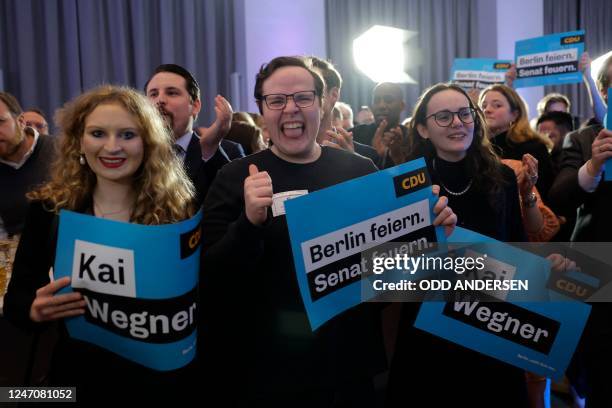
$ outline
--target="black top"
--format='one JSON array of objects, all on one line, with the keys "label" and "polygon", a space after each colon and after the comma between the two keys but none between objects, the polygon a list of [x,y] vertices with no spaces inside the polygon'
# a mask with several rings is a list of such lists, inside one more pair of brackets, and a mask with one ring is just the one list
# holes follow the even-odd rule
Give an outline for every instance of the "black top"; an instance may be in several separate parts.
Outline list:
[{"label": "black top", "polygon": [[49,179],[50,164],[52,163],[55,157],[55,139],[47,136],[38,137],[37,143],[31,155],[21,167],[17,169],[0,162],[0,195],[3,197],[0,200],[0,217],[3,221],[5,230],[11,235],[21,233],[25,220],[28,204],[25,194],[32,190]]},{"label": "black top", "polygon": [[551,206],[556,213],[561,214],[577,214],[576,226],[572,236],[572,241],[585,242],[595,241],[600,242],[610,241],[612,226],[610,215],[610,205],[612,198],[612,183],[604,181],[603,176],[595,191],[588,193],[581,188],[578,182],[578,171],[592,156],[592,143],[602,128],[600,125],[595,125],[572,132],[566,136],[562,152],[561,169],[550,192]]},{"label": "black top", "polygon": [[519,143],[515,143],[508,139],[506,131],[495,136],[491,141],[497,152],[502,159],[512,159],[521,161],[524,154],[531,154],[538,162],[538,179],[536,186],[543,200],[548,203],[548,192],[554,180],[554,172],[551,159],[546,146],[540,140],[530,140]]},{"label": "black top", "polygon": [[[447,406],[450,400],[452,406],[481,407],[487,406],[504,407],[527,407],[525,371],[415,328],[414,322],[420,309],[420,303],[403,303],[401,312],[395,353],[391,365],[386,407],[403,407],[408,403],[417,406]],[[465,193],[457,196],[449,194],[442,186],[440,194],[449,197],[449,205],[457,215],[460,226],[502,241],[524,241],[526,237],[522,226],[519,199],[515,175],[511,168],[501,165],[505,186],[491,201],[490,195],[473,184]],[[466,169],[465,160],[453,163],[436,158],[434,167],[434,160],[426,160],[433,184],[442,184],[455,193],[462,193],[470,183],[471,178]]]},{"label": "black top", "polygon": [[[30,320],[29,311],[36,294],[36,290],[49,283],[49,268],[54,264],[57,239],[57,217],[52,213],[45,210],[40,202],[33,202],[29,207],[25,225],[15,257],[12,277],[4,301],[4,311],[6,318],[25,331],[37,331],[56,323],[59,334],[59,338],[53,352],[49,376],[49,386],[76,386],[78,402],[85,404],[121,399],[143,402],[176,401],[177,395],[191,396],[193,382],[196,377],[195,362],[181,369],[165,372],[156,371],[127,360],[111,352],[92,344],[70,338],[63,320],[52,323],[36,323]],[[194,400],[187,397],[185,401]]]},{"label": "black top", "polygon": [[345,384],[371,378],[374,374],[383,370],[386,364],[382,345],[379,317],[368,303],[358,306],[329,321],[313,332],[307,318],[297,282],[285,215],[273,216],[269,210],[267,223],[260,227],[252,225],[245,216],[243,186],[251,162],[270,175],[275,193],[297,190],[315,191],[350,179],[368,174],[376,170],[371,161],[346,151],[323,146],[320,158],[313,163],[297,164],[284,161],[268,149],[232,162],[220,170],[204,203],[203,235],[203,260],[201,284],[204,315],[201,343],[209,346],[200,348],[203,368],[215,371],[219,379],[233,378],[239,389],[232,395],[246,404],[283,404],[294,406],[301,404],[304,396],[312,396],[325,390],[337,390]]},{"label": "black top", "polygon": [[472,230],[504,242],[522,242],[527,239],[522,224],[518,189],[514,172],[508,167],[502,164],[501,169],[505,186],[493,197],[474,184],[463,194],[458,196],[448,193],[444,186],[456,193],[464,191],[471,179],[467,172],[465,159],[455,163],[445,161],[439,158],[427,161],[433,184],[441,185],[441,195],[445,195],[449,200],[448,204],[458,216],[458,226]]},{"label": "black top", "polygon": [[244,152],[241,146],[234,142],[226,140],[222,140],[221,144],[213,156],[207,161],[202,160],[202,156],[199,137],[194,131],[186,152],[184,163],[185,169],[189,178],[194,185],[196,192],[196,208],[201,207],[207,192],[215,177],[218,170],[230,161],[244,156]]}]

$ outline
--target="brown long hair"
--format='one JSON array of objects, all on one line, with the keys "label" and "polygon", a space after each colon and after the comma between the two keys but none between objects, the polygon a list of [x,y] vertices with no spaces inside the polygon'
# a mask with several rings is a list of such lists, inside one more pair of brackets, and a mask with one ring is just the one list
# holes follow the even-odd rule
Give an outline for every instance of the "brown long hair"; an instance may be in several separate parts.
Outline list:
[{"label": "brown long hair", "polygon": [[455,84],[445,83],[439,83],[425,90],[416,102],[409,125],[409,135],[407,144],[403,149],[406,158],[422,154],[431,159],[436,153],[431,141],[424,139],[417,130],[418,125],[426,126],[427,108],[429,101],[435,94],[447,90],[455,91],[465,96],[471,108],[475,111],[473,140],[466,153],[467,167],[470,176],[474,178],[475,184],[483,191],[497,192],[504,185],[500,159],[494,151],[488,137],[488,131],[483,114],[479,107],[475,105],[464,90]]},{"label": "brown long hair", "polygon": [[136,120],[143,142],[144,151],[142,164],[134,175],[133,186],[135,193],[135,199],[130,220],[136,223],[150,225],[176,222],[192,216],[194,210],[192,204],[195,194],[194,188],[184,171],[180,162],[172,150],[172,138],[162,118],[147,98],[131,88],[105,85],[84,93],[65,105],[56,115],[56,122],[60,130],[59,155],[53,165],[52,180],[40,188],[28,194],[28,198],[43,201],[47,209],[54,212],[64,209],[76,211],[82,210],[91,201],[96,182],[96,175],[88,166],[80,164],[80,145],[84,130],[86,119],[95,108],[102,104],[118,104],[127,110]]},{"label": "brown long hair", "polygon": [[544,144],[549,151],[553,148],[553,143],[550,139],[534,131],[531,127],[529,121],[525,104],[518,93],[513,89],[505,85],[497,84],[488,87],[482,91],[479,101],[479,105],[482,105],[483,100],[487,92],[494,91],[501,93],[508,102],[512,112],[517,114],[516,120],[511,123],[507,133],[507,138],[514,143],[520,143],[531,140],[536,140]]}]

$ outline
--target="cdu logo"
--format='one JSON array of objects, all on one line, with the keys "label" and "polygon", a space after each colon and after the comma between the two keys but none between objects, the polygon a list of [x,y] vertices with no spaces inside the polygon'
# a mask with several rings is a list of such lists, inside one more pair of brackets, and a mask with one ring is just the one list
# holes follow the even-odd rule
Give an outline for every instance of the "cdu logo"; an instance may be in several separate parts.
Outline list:
[{"label": "cdu logo", "polygon": [[577,43],[584,42],[584,35],[576,35],[572,36],[568,36],[561,38],[561,45],[564,45]]},{"label": "cdu logo", "polygon": [[72,288],[82,288],[96,292],[136,298],[134,256],[134,252],[131,250],[103,245],[88,242],[80,240],[75,240],[72,274]]},{"label": "cdu logo", "polygon": [[511,64],[507,62],[496,62],[493,64],[493,68],[496,69],[502,69],[506,70],[509,69]]},{"label": "cdu logo", "polygon": [[400,197],[407,194],[417,191],[431,184],[431,180],[425,167],[394,177],[393,179],[396,197]]},{"label": "cdu logo", "polygon": [[184,233],[180,235],[180,251],[181,259],[187,258],[193,254],[199,247],[201,239],[201,229],[199,225],[197,227],[190,231]]}]

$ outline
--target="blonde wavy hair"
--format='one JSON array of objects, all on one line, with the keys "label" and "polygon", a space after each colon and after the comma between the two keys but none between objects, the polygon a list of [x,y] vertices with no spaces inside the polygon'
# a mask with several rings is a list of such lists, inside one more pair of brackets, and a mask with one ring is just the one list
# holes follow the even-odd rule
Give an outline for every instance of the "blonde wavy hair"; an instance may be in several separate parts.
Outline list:
[{"label": "blonde wavy hair", "polygon": [[183,168],[182,164],[172,150],[172,138],[163,120],[156,109],[145,96],[130,88],[108,85],[103,85],[87,91],[66,104],[57,113],[55,119],[60,131],[59,155],[53,165],[51,181],[27,195],[29,199],[42,201],[47,209],[57,213],[61,209],[81,211],[91,205],[92,197],[96,182],[96,176],[89,166],[79,164],[82,139],[84,132],[86,118],[101,104],[116,104],[126,109],[137,122],[144,149],[142,164],[133,176],[133,186],[135,197],[130,221],[138,224],[153,225],[177,222],[193,215],[195,191]]},{"label": "blonde wavy hair", "polygon": [[527,114],[527,110],[523,101],[519,94],[513,89],[505,85],[497,84],[488,87],[481,92],[479,100],[479,104],[481,107],[486,94],[491,91],[495,91],[501,93],[509,103],[510,108],[513,113],[517,113],[517,117],[515,121],[511,122],[507,134],[508,139],[515,143],[520,143],[531,140],[537,140],[544,144],[550,152],[554,144],[550,139],[536,132],[531,128]]}]

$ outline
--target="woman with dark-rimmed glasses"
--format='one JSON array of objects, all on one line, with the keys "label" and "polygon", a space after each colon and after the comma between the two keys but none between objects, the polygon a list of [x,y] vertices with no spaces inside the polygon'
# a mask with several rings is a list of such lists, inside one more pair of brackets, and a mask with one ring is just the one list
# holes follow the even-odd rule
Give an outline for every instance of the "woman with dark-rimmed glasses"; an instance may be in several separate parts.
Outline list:
[{"label": "woman with dark-rimmed glasses", "polygon": [[[441,195],[448,197],[448,204],[457,215],[458,225],[498,240],[510,242],[525,241],[526,237],[522,222],[516,177],[511,169],[502,164],[489,143],[485,122],[481,112],[460,87],[450,84],[437,84],[426,90],[417,101],[410,124],[410,137],[401,148],[406,162],[424,155],[433,183],[441,185]],[[527,389],[524,371],[415,328],[414,321],[420,308],[419,303],[403,303],[401,310],[395,354],[392,359],[386,406],[467,406],[524,407],[527,403]]]}]

